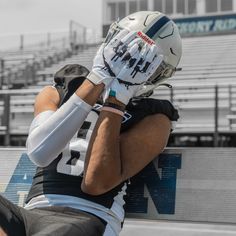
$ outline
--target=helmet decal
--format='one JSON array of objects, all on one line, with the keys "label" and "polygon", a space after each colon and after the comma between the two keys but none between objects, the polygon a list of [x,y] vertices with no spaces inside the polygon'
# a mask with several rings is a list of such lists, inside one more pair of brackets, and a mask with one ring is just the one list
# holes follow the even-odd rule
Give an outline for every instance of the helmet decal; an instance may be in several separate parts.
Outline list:
[{"label": "helmet decal", "polygon": [[174,34],[174,29],[175,31],[173,24],[171,24],[172,30],[172,31],[163,36],[159,35],[157,36],[161,39],[163,39],[168,37]]},{"label": "helmet decal", "polygon": [[144,33],[151,38],[153,38],[161,28],[165,25],[170,21],[171,21],[168,17],[164,16],[158,20],[145,32]]},{"label": "helmet decal", "polygon": [[147,43],[150,45],[152,45],[156,43],[145,34],[140,31],[136,34],[141,38]]},{"label": "helmet decal", "polygon": [[170,48],[170,52],[174,55],[177,56],[176,53],[175,54],[172,48]]}]

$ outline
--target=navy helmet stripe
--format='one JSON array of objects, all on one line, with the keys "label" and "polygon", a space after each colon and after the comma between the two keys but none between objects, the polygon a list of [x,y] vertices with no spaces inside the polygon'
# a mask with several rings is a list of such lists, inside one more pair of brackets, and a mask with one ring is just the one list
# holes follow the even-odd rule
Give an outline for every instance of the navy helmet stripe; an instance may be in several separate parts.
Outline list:
[{"label": "navy helmet stripe", "polygon": [[156,33],[168,22],[171,20],[168,17],[164,16],[161,18],[149,28],[145,34],[151,38],[153,38]]}]

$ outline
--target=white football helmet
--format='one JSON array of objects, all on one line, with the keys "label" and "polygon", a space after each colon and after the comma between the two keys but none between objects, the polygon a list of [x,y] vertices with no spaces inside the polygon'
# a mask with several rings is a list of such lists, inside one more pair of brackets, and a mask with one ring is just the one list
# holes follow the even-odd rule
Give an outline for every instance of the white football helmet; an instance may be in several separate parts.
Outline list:
[{"label": "white football helmet", "polygon": [[179,63],[180,59],[182,55],[182,43],[178,28],[176,24],[172,20],[162,13],[157,11],[140,11],[127,16],[124,18],[115,22],[111,25],[106,38],[105,43],[110,41],[119,31],[125,28],[126,29],[134,31],[141,31],[154,41],[159,47],[164,57],[164,60],[158,68],[154,74],[144,85],[142,89],[138,92],[137,96],[144,95],[148,96],[152,93],[153,89],[163,83],[167,79],[171,77],[175,72]]}]

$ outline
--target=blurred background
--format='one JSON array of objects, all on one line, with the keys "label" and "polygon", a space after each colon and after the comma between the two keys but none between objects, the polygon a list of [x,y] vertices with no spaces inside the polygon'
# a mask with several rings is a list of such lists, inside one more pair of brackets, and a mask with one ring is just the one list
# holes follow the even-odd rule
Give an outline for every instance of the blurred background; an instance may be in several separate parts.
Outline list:
[{"label": "blurred background", "polygon": [[98,0],[94,1],[70,0],[0,0],[0,146],[24,146],[30,124],[33,118],[33,107],[35,95],[41,90],[43,86],[52,84],[54,73],[62,66],[69,63],[79,63],[91,69],[93,56],[106,34],[110,24],[114,21],[134,12],[142,10],[155,10],[163,12],[170,16],[178,25],[183,41],[183,56],[179,66],[182,70],[178,71],[173,78],[168,79],[173,88],[158,87],[152,97],[171,100],[179,108],[180,119],[171,135],[168,146],[177,147],[236,147],[236,21],[236,0]]}]

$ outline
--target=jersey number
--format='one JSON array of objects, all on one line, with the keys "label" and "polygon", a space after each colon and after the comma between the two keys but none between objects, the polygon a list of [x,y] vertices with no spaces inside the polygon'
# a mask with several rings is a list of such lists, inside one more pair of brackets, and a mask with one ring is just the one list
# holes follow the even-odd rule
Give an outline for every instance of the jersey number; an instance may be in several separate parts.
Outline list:
[{"label": "jersey number", "polygon": [[84,169],[84,162],[87,148],[91,135],[93,129],[95,125],[98,115],[95,111],[91,111],[80,129],[77,134],[77,140],[73,143],[75,143],[75,146],[70,147],[70,146],[69,142],[66,147],[62,153],[60,154],[61,158],[57,165],[57,172],[69,175],[77,176],[81,175]]}]

